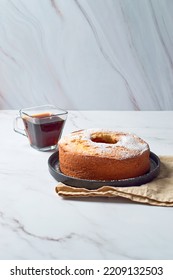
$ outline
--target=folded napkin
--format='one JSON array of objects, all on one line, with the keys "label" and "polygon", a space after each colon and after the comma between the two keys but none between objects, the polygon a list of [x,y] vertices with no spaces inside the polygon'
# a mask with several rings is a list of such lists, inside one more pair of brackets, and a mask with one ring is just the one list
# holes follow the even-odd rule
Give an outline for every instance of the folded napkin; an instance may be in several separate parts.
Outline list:
[{"label": "folded napkin", "polygon": [[95,190],[90,190],[83,188],[79,188],[68,186],[64,184],[60,183],[57,185],[55,189],[58,195],[65,197],[73,197],[71,198],[80,197],[121,197],[126,198],[139,203],[144,203],[152,205],[161,206],[173,206],[173,156],[160,156],[161,165],[160,168],[160,172],[157,178],[150,182],[137,187],[138,186],[126,187],[120,187],[104,186],[99,188]]}]

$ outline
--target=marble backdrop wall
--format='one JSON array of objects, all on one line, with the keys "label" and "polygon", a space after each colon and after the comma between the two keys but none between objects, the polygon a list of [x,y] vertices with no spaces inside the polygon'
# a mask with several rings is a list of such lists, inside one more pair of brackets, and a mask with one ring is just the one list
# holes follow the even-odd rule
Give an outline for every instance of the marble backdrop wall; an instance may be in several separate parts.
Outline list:
[{"label": "marble backdrop wall", "polygon": [[173,0],[29,0],[0,0],[0,109],[13,109],[50,103],[66,109],[76,110],[173,110]]}]

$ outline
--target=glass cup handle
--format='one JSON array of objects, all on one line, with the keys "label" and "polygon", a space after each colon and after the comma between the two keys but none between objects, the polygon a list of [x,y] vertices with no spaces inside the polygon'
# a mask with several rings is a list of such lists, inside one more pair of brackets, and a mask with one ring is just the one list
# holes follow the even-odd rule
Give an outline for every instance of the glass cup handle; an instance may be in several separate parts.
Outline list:
[{"label": "glass cup handle", "polygon": [[17,116],[14,121],[14,127],[13,127],[15,132],[16,132],[22,135],[27,136],[24,129],[19,128],[18,124],[19,118],[20,120],[23,119],[19,116]]}]

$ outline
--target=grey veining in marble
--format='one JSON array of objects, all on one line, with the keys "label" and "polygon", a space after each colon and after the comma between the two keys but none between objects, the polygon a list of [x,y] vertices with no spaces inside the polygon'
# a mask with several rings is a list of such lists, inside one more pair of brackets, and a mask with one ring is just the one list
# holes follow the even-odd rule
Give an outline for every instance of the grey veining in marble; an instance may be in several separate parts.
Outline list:
[{"label": "grey veining in marble", "polygon": [[66,109],[115,110],[173,110],[173,28],[173,2],[169,0],[146,0],[142,1],[136,0],[75,0],[8,0],[0,0],[0,108],[5,109],[26,107],[40,104],[51,103]]}]

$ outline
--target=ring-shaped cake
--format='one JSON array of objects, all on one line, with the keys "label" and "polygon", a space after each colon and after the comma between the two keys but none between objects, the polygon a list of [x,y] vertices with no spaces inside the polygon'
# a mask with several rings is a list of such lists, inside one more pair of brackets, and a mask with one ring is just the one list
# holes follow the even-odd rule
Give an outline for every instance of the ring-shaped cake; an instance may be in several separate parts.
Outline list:
[{"label": "ring-shaped cake", "polygon": [[150,162],[149,158],[150,154],[150,149],[148,144],[141,138],[134,134],[104,129],[87,129],[73,132],[61,138],[58,144],[59,150],[59,163],[61,172],[68,176],[82,179],[93,180],[119,180],[137,177],[144,174],[150,170]]}]

